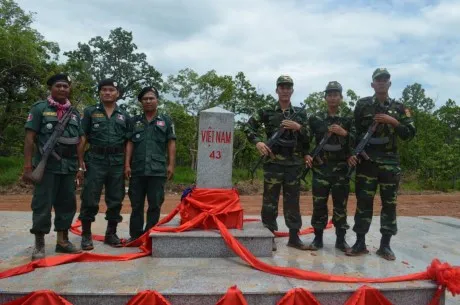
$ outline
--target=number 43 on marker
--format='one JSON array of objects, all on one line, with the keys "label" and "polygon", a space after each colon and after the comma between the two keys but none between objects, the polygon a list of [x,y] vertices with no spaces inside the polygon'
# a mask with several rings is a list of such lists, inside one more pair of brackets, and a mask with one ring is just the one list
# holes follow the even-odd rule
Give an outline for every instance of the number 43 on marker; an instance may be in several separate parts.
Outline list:
[{"label": "number 43 on marker", "polygon": [[212,159],[221,159],[222,155],[221,157],[221,151],[219,150],[215,150],[211,151],[211,152],[209,156]]}]

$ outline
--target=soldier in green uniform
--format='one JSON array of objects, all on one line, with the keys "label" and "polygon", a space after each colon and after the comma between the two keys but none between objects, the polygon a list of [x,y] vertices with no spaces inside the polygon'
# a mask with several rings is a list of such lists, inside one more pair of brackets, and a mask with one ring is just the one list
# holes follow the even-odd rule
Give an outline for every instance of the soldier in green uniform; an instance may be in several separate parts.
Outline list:
[{"label": "soldier in green uniform", "polygon": [[327,225],[328,215],[328,209],[327,204],[330,193],[333,201],[333,215],[332,220],[335,227],[337,237],[335,247],[345,252],[350,248],[345,239],[346,230],[350,228],[347,222],[347,204],[349,192],[349,179],[347,176],[348,169],[347,160],[350,155],[352,146],[354,142],[355,130],[351,116],[340,113],[339,107],[343,97],[341,84],[335,81],[328,83],[325,90],[325,97],[328,109],[309,118],[309,126],[312,133],[315,137],[317,146],[327,133],[331,133],[329,140],[318,157],[314,161],[309,154],[306,161],[307,166],[313,167],[312,191],[313,197],[313,213],[311,222],[314,229],[315,237],[313,241],[309,246],[309,250],[317,250],[323,247],[323,231]]},{"label": "soldier in green uniform", "polygon": [[[151,228],[156,225],[159,219],[161,207],[164,201],[164,190],[165,182],[173,177],[174,172],[176,147],[175,142],[176,138],[173,121],[169,116],[158,112],[158,100],[159,96],[157,88],[151,87],[144,87],[138,95],[138,100],[142,103],[143,114],[133,117],[130,124],[133,129],[132,135],[128,141],[127,145],[125,167],[125,177],[130,180],[128,193],[132,208],[130,220],[130,242],[136,239]],[[145,229],[144,228],[144,207],[146,195],[148,200],[147,219]]]},{"label": "soldier in green uniform", "polygon": [[125,193],[124,166],[125,152],[125,145],[131,134],[129,123],[130,118],[126,111],[119,107],[116,102],[119,96],[119,87],[117,82],[111,79],[106,79],[99,82],[98,89],[101,103],[83,109],[82,128],[85,133],[84,142],[91,144],[85,156],[86,166],[85,179],[81,196],[81,206],[79,218],[82,223],[82,235],[81,246],[84,251],[93,249],[91,233],[91,223],[94,222],[99,209],[99,204],[102,188],[105,187],[105,201],[107,206],[106,219],[108,223],[105,235],[104,243],[116,247],[121,247],[122,243],[116,233],[118,223],[122,221],[122,217],[120,213]]},{"label": "soldier in green uniform", "polygon": [[[298,235],[301,224],[301,217],[299,204],[300,190],[300,179],[304,163],[304,157],[308,154],[309,142],[309,132],[306,112],[302,111],[294,121],[286,119],[296,111],[301,111],[297,107],[293,107],[291,103],[291,97],[293,93],[293,81],[290,76],[282,75],[276,81],[276,92],[279,98],[277,103],[266,108],[260,110],[250,118],[246,127],[246,133],[249,141],[255,144],[261,155],[265,156],[264,165],[264,183],[263,200],[261,214],[263,225],[273,232],[278,230],[277,220],[278,212],[278,204],[281,187],[283,188],[283,206],[285,222],[289,230],[289,237],[288,246],[303,250],[307,250],[307,246],[302,242]],[[268,140],[282,125],[286,130],[280,140],[270,149],[263,141],[262,126]],[[275,242],[272,250],[276,250]]]},{"label": "soldier in green uniform", "polygon": [[[51,212],[53,207],[55,212],[54,229],[57,233],[57,242],[55,251],[59,253],[78,253],[82,251],[76,248],[68,239],[68,232],[76,212],[75,180],[78,167],[78,161],[83,164],[83,156],[78,154],[77,144],[81,141],[83,133],[80,123],[80,114],[74,110],[66,127],[54,150],[53,155],[49,158],[41,181],[35,185],[32,201],[32,227],[30,232],[35,235],[35,245],[32,255],[32,260],[45,257],[45,246],[44,235],[49,233],[51,228]],[[56,125],[63,115],[72,106],[69,100],[71,81],[68,75],[60,73],[49,78],[47,82],[50,94],[47,99],[36,103],[32,106],[25,125],[26,133],[24,147],[24,172],[23,179],[27,182],[31,182],[27,177],[41,160],[41,149],[52,134]],[[82,172],[79,172],[77,179],[82,179]],[[34,156],[34,146],[36,148]]]},{"label": "soldier in green uniform", "polygon": [[357,235],[357,239],[351,250],[346,255],[354,256],[368,253],[365,242],[365,235],[369,230],[373,214],[373,200],[378,186],[380,186],[380,194],[382,205],[380,224],[382,237],[377,254],[388,260],[395,260],[395,256],[390,247],[390,238],[397,233],[396,213],[397,193],[399,185],[401,169],[397,147],[397,138],[408,141],[415,136],[416,130],[409,110],[402,104],[389,97],[388,92],[391,85],[390,74],[387,69],[379,68],[374,71],[371,85],[375,92],[374,96],[362,98],[357,103],[354,114],[358,143],[374,121],[379,123],[377,128],[366,149],[369,160],[361,160],[358,164],[358,159],[354,156],[350,157],[348,161],[350,166],[356,166],[356,188],[357,206],[355,216],[355,224],[353,228]]}]

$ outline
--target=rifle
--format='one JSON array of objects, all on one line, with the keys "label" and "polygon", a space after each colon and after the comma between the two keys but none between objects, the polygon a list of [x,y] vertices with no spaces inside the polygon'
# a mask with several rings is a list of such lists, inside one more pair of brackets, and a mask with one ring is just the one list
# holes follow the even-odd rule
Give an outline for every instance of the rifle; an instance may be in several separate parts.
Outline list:
[{"label": "rifle", "polygon": [[[374,121],[373,122],[369,127],[366,133],[361,140],[357,146],[353,151],[352,156],[358,157],[361,156],[366,160],[370,159],[364,149],[368,144],[371,138],[375,132],[379,124],[378,122]],[[347,178],[350,178],[355,168],[356,167],[350,167],[347,174]],[[386,113],[391,104],[391,102],[389,106],[384,107],[384,111],[380,113]]]},{"label": "rifle", "polygon": [[[286,129],[284,127],[280,127],[276,132],[272,134],[272,135],[265,144],[269,147],[270,151],[271,150],[273,146],[277,143],[280,137],[282,136]],[[253,181],[255,171],[256,171],[261,162],[265,159],[265,155],[264,155],[259,158],[259,159],[255,166],[251,169],[251,181]],[[285,119],[288,120],[294,120],[299,113],[306,108],[306,103],[303,104],[301,104],[301,108],[297,111],[287,118]]]},{"label": "rifle", "polygon": [[50,155],[53,155],[58,161],[62,158],[53,150],[58,142],[65,144],[77,144],[79,140],[77,142],[70,140],[66,140],[61,137],[74,111],[75,107],[71,106],[64,114],[55,127],[53,132],[49,138],[40,150],[42,154],[41,160],[31,173],[25,175],[25,177],[35,183],[39,183],[42,179],[47,162]]},{"label": "rifle", "polygon": [[[315,148],[311,154],[310,155],[312,158],[313,159],[317,158],[324,147],[326,145],[332,134],[331,132],[326,132],[324,136],[320,142]],[[306,182],[305,178],[311,168],[306,166],[303,171],[300,179]]]}]

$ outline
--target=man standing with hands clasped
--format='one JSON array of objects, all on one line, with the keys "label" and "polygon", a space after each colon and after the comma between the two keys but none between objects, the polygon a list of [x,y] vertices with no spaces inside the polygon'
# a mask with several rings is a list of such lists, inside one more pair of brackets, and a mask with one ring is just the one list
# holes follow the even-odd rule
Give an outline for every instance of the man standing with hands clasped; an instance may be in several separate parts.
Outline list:
[{"label": "man standing with hands clasped", "polygon": [[[127,145],[125,165],[125,174],[126,178],[130,179],[128,194],[131,202],[132,210],[130,221],[130,242],[136,239],[151,228],[156,225],[159,220],[161,208],[164,201],[164,190],[166,179],[172,179],[174,172],[176,148],[175,142],[176,138],[173,122],[169,116],[158,112],[159,95],[158,90],[154,87],[144,87],[138,95],[138,99],[142,106],[144,114],[133,117],[130,124],[132,127],[132,135],[128,141]],[[146,195],[148,200],[147,219],[146,225],[144,229],[144,205]]]}]

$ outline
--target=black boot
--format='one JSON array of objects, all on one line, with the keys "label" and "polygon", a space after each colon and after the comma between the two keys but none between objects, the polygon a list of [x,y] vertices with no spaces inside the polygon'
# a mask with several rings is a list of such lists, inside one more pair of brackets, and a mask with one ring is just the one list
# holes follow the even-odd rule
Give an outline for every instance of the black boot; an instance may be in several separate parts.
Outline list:
[{"label": "black boot", "polygon": [[45,258],[45,245],[44,234],[42,233],[36,233],[35,236],[35,245],[32,254],[32,260],[36,260],[38,259]]},{"label": "black boot", "polygon": [[109,221],[108,223],[104,241],[104,243],[109,245],[113,247],[122,247],[122,245],[121,241],[117,235],[116,233],[117,229],[118,222],[114,221]]},{"label": "black boot", "polygon": [[[272,242],[272,251],[277,251],[277,246],[275,241],[275,237],[274,235]],[[275,236],[274,230],[269,229]]]},{"label": "black boot", "polygon": [[390,246],[390,240],[392,236],[393,235],[382,235],[380,246],[381,247],[377,250],[376,254],[385,259],[390,261],[394,261],[396,259],[395,255],[391,249]]},{"label": "black boot", "polygon": [[74,254],[81,253],[82,251],[74,246],[69,240],[68,237],[68,231],[66,230],[64,231],[58,231],[57,234],[57,241],[56,245],[55,252],[59,253],[63,253]]},{"label": "black boot", "polygon": [[357,239],[355,243],[350,250],[346,252],[346,255],[351,256],[358,256],[360,255],[369,253],[369,252],[366,247],[365,240],[365,234],[357,234]]},{"label": "black boot", "polygon": [[314,232],[315,236],[313,241],[312,242],[308,247],[308,250],[315,251],[319,250],[319,249],[323,248],[323,230],[321,229],[316,229],[315,227]]},{"label": "black boot", "polygon": [[300,239],[298,235],[299,230],[297,229],[290,229],[289,232],[289,240],[287,245],[288,247],[292,247],[301,250],[308,250],[308,246],[303,243]]},{"label": "black boot", "polygon": [[94,249],[92,238],[91,227],[91,222],[89,221],[83,221],[82,224],[82,234],[81,245],[81,249],[86,251]]},{"label": "black boot", "polygon": [[335,247],[343,252],[345,252],[350,251],[350,247],[347,243],[345,239],[346,231],[345,229],[337,229],[336,232],[336,236],[337,236],[336,240]]}]

